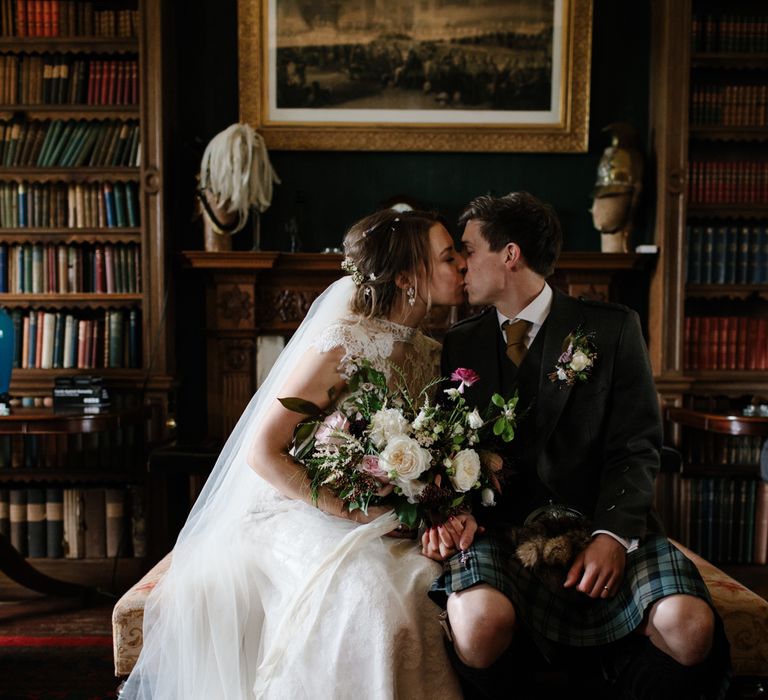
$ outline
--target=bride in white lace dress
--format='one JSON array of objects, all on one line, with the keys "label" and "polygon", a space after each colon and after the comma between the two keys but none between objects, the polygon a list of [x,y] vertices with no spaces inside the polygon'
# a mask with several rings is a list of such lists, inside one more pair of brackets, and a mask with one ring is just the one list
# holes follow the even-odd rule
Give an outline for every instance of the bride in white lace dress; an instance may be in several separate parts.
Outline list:
[{"label": "bride in white lace dress", "polygon": [[332,285],[317,301],[242,416],[177,541],[170,570],[151,595],[145,609],[144,646],[136,667],[123,688],[122,698],[329,700],[462,698],[459,686],[446,655],[436,605],[426,596],[431,582],[440,572],[440,565],[421,555],[416,541],[400,537],[394,513],[380,507],[349,513],[335,494],[323,489],[314,504],[306,474],[288,453],[293,431],[301,416],[282,407],[276,397],[297,396],[328,408],[343,396],[354,359],[363,357],[391,377],[393,364],[402,370],[410,389],[417,392],[439,373],[439,344],[417,329],[430,307],[462,302],[464,264],[444,226],[435,218],[421,213],[386,211],[369,216],[351,228],[344,240],[348,275]]}]

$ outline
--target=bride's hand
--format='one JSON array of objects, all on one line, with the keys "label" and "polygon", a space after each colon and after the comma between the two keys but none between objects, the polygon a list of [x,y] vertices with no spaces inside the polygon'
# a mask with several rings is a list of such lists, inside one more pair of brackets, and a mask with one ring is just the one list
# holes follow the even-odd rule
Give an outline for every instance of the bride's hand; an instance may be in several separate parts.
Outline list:
[{"label": "bride's hand", "polygon": [[460,550],[466,550],[472,543],[476,534],[482,534],[486,529],[478,525],[474,517],[470,514],[461,514],[452,517],[443,524],[435,527],[428,528],[422,537],[422,555],[439,562],[445,561]]}]

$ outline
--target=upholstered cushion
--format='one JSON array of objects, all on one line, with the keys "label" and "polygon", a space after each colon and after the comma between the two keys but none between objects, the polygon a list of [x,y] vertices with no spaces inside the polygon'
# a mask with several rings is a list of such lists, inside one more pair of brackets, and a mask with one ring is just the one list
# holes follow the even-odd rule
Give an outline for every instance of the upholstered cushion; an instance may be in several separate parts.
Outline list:
[{"label": "upholstered cushion", "polygon": [[143,623],[144,605],[149,594],[160,580],[170,565],[172,554],[171,552],[159,562],[139,581],[120,598],[113,611],[112,619],[113,631],[113,643],[115,670],[115,676],[127,676],[133,668],[141,650],[143,639]]},{"label": "upholstered cushion", "polygon": [[[675,541],[676,546],[697,566],[711,593],[715,606],[722,617],[730,644],[734,672],[735,676],[765,676],[768,668],[768,602],[760,597],[702,558]],[[171,557],[170,552],[119,600],[113,611],[113,635],[115,670],[116,676],[127,676],[135,664],[141,649],[143,633],[142,629],[144,605],[147,597],[170,565]]]},{"label": "upholstered cushion", "polygon": [[723,620],[727,637],[731,646],[731,654],[734,676],[768,676],[768,602],[701,557],[697,555],[678,543],[673,543],[694,563],[700,572],[711,594],[715,606]]}]

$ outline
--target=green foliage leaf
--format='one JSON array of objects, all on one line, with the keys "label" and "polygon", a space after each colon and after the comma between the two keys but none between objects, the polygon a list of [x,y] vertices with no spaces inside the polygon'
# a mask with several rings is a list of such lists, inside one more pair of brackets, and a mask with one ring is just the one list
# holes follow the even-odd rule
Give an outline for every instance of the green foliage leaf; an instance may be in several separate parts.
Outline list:
[{"label": "green foliage leaf", "polygon": [[302,422],[297,427],[294,433],[294,457],[299,460],[310,454],[314,451],[315,442],[314,438],[316,422]]},{"label": "green foliage leaf", "polygon": [[415,528],[418,523],[419,518],[418,513],[418,506],[404,499],[395,503],[395,511],[399,519],[407,528],[411,529]]},{"label": "green foliage leaf", "polygon": [[507,421],[503,417],[499,417],[495,422],[493,426],[493,434],[497,436],[501,435],[507,427]]},{"label": "green foliage leaf", "polygon": [[504,407],[505,403],[505,401],[503,397],[499,394],[498,393],[494,393],[491,399],[492,403],[498,407]]},{"label": "green foliage leaf", "polygon": [[291,397],[279,398],[278,396],[278,401],[287,409],[294,412],[309,416],[313,416],[321,414],[322,410],[312,402],[296,397]]}]

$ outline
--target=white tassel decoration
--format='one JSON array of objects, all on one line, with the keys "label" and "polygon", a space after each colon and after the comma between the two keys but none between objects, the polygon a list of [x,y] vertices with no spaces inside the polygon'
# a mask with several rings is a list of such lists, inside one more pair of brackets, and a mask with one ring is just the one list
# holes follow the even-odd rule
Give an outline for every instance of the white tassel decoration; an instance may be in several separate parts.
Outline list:
[{"label": "white tassel decoration", "polygon": [[211,191],[215,197],[216,205],[229,213],[238,212],[238,225],[234,232],[241,230],[247,221],[250,207],[255,207],[261,214],[270,206],[273,194],[273,184],[280,184],[280,180],[271,165],[264,140],[249,124],[236,123],[216,135],[207,146],[203,155],[200,168],[200,187]]}]

